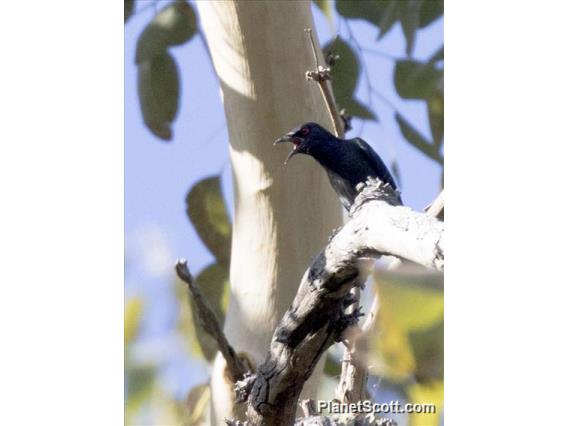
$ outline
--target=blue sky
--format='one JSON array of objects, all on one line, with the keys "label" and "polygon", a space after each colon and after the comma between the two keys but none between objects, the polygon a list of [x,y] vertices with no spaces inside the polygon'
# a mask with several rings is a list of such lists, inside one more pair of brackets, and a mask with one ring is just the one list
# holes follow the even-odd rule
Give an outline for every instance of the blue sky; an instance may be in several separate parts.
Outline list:
[{"label": "blue sky", "polygon": [[[185,196],[190,187],[204,177],[221,173],[226,201],[232,199],[227,130],[217,80],[201,39],[197,36],[185,45],[171,49],[180,69],[181,79],[181,94],[180,109],[173,126],[174,138],[167,144],[153,136],[143,124],[136,91],[136,68],[134,61],[136,42],[140,33],[154,14],[153,7],[133,16],[125,26],[125,194],[126,298],[137,294],[145,298],[146,307],[141,338],[135,354],[142,361],[149,360],[162,366],[163,384],[167,390],[180,397],[194,384],[206,379],[208,374],[204,363],[188,359],[184,347],[173,332],[179,308],[172,292],[174,262],[177,257],[186,257],[193,272],[197,272],[214,259],[202,244],[185,214]],[[363,21],[352,21],[351,26],[360,45],[385,53],[383,55],[365,54],[364,60],[374,87],[389,101],[373,98],[372,107],[380,119],[379,123],[354,121],[354,128],[347,136],[360,136],[369,142],[389,165],[395,158],[401,173],[403,200],[412,207],[421,209],[437,195],[440,187],[441,167],[409,145],[403,138],[394,119],[393,105],[424,135],[430,135],[425,104],[419,101],[400,100],[392,83],[393,57],[403,58],[405,45],[403,34],[398,24],[377,44],[377,29]],[[418,32],[414,58],[425,59],[441,46],[443,39],[443,19]],[[333,37],[329,24],[318,10],[314,8],[317,32],[322,45]],[[364,80],[360,78],[357,94],[359,99],[369,103]],[[344,25],[340,32],[346,35]]]}]

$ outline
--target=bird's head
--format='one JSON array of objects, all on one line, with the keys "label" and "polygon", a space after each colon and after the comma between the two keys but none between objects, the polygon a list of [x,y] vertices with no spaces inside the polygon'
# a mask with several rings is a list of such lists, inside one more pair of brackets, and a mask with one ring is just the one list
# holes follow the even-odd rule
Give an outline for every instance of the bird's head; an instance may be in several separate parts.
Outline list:
[{"label": "bird's head", "polygon": [[310,122],[302,125],[296,128],[277,139],[274,143],[274,145],[281,143],[288,142],[292,143],[294,146],[292,150],[287,157],[284,164],[286,164],[291,157],[300,153],[310,155],[322,143],[324,143],[334,136],[325,129],[316,123]]}]

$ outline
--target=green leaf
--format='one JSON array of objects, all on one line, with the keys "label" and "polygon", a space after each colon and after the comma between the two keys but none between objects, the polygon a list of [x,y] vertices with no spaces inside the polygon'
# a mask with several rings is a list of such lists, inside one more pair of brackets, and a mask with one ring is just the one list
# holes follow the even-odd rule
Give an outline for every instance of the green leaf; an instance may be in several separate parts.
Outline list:
[{"label": "green leaf", "polygon": [[229,280],[229,274],[226,268],[217,263],[214,263],[209,265],[200,272],[195,279],[197,286],[201,289],[204,296],[209,303],[221,325],[224,324],[225,313],[227,305],[227,292]]},{"label": "green leaf", "polygon": [[[177,325],[177,330],[184,339],[191,354],[198,358],[204,358],[211,361],[214,357],[218,348],[215,340],[206,333],[200,323],[193,299],[189,294],[186,284],[176,279],[175,293],[181,307],[178,318]],[[228,270],[217,263],[213,263],[204,268],[195,279],[195,283],[201,290],[209,305],[215,313],[220,325],[223,326],[230,291]]]},{"label": "green leaf", "polygon": [[324,48],[326,55],[329,50],[340,57],[332,67],[331,72],[333,86],[335,95],[338,100],[343,101],[350,99],[356,87],[359,76],[360,68],[359,62],[356,54],[350,46],[342,38],[338,37],[334,42],[327,44]]},{"label": "green leaf", "polygon": [[[436,52],[435,52],[428,62],[420,62],[409,60],[397,61],[395,68],[394,75],[395,86],[400,97],[407,99],[417,99],[426,100],[428,104],[428,111],[432,138],[434,142],[432,154],[439,152],[443,140],[444,126],[444,96],[443,92],[444,74],[443,70],[435,66],[436,62],[443,58],[443,46]],[[405,137],[411,134],[409,141],[417,141],[418,137],[410,130],[406,129]],[[426,145],[419,144],[423,149]]]},{"label": "green leaf", "polygon": [[415,264],[408,263],[404,263],[395,270],[382,270],[377,274],[381,282],[386,282],[390,285],[397,287],[420,290],[434,290],[443,292],[444,282],[444,277],[442,273],[430,270],[427,270],[422,267]]},{"label": "green leaf", "polygon": [[356,116],[365,119],[376,119],[376,115],[360,102],[354,98],[354,94],[360,74],[360,65],[356,54],[350,46],[342,38],[338,38],[333,42],[327,44],[324,48],[327,57],[330,51],[339,56],[339,58],[331,68],[332,84],[336,100],[340,109],[344,107],[349,115]]},{"label": "green leaf", "polygon": [[[382,303],[381,308],[385,307],[397,324],[409,331],[424,331],[433,327],[443,319],[444,305],[444,296],[443,291],[438,283],[443,280],[443,275],[439,273],[433,273],[427,269],[422,274],[417,271],[413,274],[395,271],[377,271],[374,276]],[[387,302],[390,307],[386,308]]]},{"label": "green leaf", "polygon": [[392,27],[398,19],[399,15],[398,0],[375,0],[371,1],[367,0],[362,1],[344,0],[336,0],[336,9],[339,14],[346,18],[357,19],[362,19],[367,21],[376,26],[380,32],[379,38],[383,37]]},{"label": "green leaf", "polygon": [[[422,332],[426,333],[443,321],[444,309],[444,299],[443,292],[438,288],[414,281],[429,280],[442,280],[442,274],[436,274],[434,278],[431,272],[418,270],[413,273],[401,275],[395,271],[376,271],[374,275],[376,287],[381,303],[376,330],[369,356],[377,358],[369,360],[369,364],[374,365],[372,374],[378,374],[399,383],[406,383],[413,378],[420,367],[420,362],[427,359],[427,350],[415,355],[422,350],[420,339]],[[439,350],[443,350],[443,345],[439,345]],[[412,337],[417,346],[413,346]],[[438,339],[435,344],[440,344]]]},{"label": "green leaf", "polygon": [[421,2],[420,15],[420,28],[424,28],[438,18],[443,15],[444,7],[443,0],[424,0]]},{"label": "green leaf", "polygon": [[377,120],[377,117],[373,111],[372,111],[366,106],[360,102],[356,99],[349,99],[342,104],[341,107],[346,109],[347,113],[354,116],[364,119],[373,120]]},{"label": "green leaf", "polygon": [[124,0],[124,22],[125,22],[131,17],[134,12],[135,7],[135,3],[134,0]]},{"label": "green leaf", "polygon": [[379,40],[385,36],[390,30],[397,21],[399,19],[398,14],[399,9],[398,4],[396,0],[390,1],[385,3],[387,3],[382,11],[381,20],[377,23],[380,29]]},{"label": "green leaf", "polygon": [[436,92],[428,101],[428,110],[430,127],[435,147],[439,150],[439,147],[442,145],[444,133],[444,95],[440,92]]},{"label": "green leaf", "polygon": [[425,27],[443,15],[443,0],[336,0],[336,9],[339,14],[346,18],[355,19],[362,19],[376,26],[380,32],[379,39],[389,32],[396,22],[400,22],[407,42],[406,52],[409,56],[414,48],[416,33],[417,29]]},{"label": "green leaf", "polygon": [[421,1],[416,0],[416,1],[411,0],[399,4],[399,15],[402,29],[406,39],[406,52],[407,56],[411,56],[415,45],[416,32],[419,26]]},{"label": "green leaf", "polygon": [[416,381],[409,383],[405,386],[405,392],[408,397],[408,401],[414,404],[433,404],[435,407],[435,412],[414,412],[409,415],[409,426],[437,426],[441,424],[441,417],[444,410],[444,384],[443,380],[438,380],[427,384],[423,384]]},{"label": "green leaf", "polygon": [[441,165],[443,165],[443,158],[434,145],[423,137],[416,129],[397,112],[395,118],[399,126],[401,132],[407,141],[416,148]]},{"label": "green leaf", "polygon": [[324,374],[325,374],[331,378],[335,378],[341,375],[341,363],[328,353],[326,357],[325,363],[324,366]]},{"label": "green leaf", "polygon": [[177,113],[179,97],[179,78],[177,66],[173,58],[167,52],[160,55],[154,56],[150,59],[139,64],[138,71],[138,92],[144,121],[148,128],[157,136],[164,140],[170,140],[172,137],[171,125]]},{"label": "green leaf", "polygon": [[422,99],[426,100],[433,96],[435,93],[443,91],[443,70],[438,69],[433,63],[429,62],[424,63],[410,60],[405,60],[401,61],[397,61],[395,66],[394,77],[395,86],[400,97],[407,99]]},{"label": "green leaf", "polygon": [[207,411],[206,409],[211,397],[211,392],[208,382],[194,386],[189,392],[186,400],[186,404],[188,412],[187,421],[183,424],[194,425],[200,425],[205,424]]},{"label": "green leaf", "polygon": [[444,373],[444,326],[442,320],[426,330],[412,331],[409,334],[409,340],[413,350],[416,363],[415,378],[421,383],[430,382],[437,379],[443,379]]},{"label": "green leaf", "polygon": [[142,32],[138,40],[136,51],[136,63],[138,64],[155,56],[164,54],[168,47],[183,44],[192,38],[197,29],[195,12],[192,7],[184,0],[178,0],[161,10]]},{"label": "green leaf", "polygon": [[201,180],[194,185],[189,192],[186,198],[187,213],[197,232],[203,242],[213,255],[216,257],[220,264],[228,268],[230,260],[231,236],[231,226],[225,204],[222,196],[220,178],[219,176],[213,176]]},{"label": "green leaf", "polygon": [[153,366],[137,366],[135,367],[130,367],[126,369],[126,380],[127,384],[126,395],[126,412],[127,416],[131,416],[133,413],[137,412],[140,407],[151,395],[155,380],[155,371]]},{"label": "green leaf", "polygon": [[[206,266],[195,279],[195,283],[200,288],[216,315],[220,325],[223,326],[227,304],[229,285],[229,275],[228,270],[217,263]],[[210,336],[200,327],[196,309],[192,298],[190,297],[190,301],[193,324],[195,324],[197,338],[202,352],[206,359],[211,361],[215,356],[217,349],[216,341]]]},{"label": "green leaf", "polygon": [[124,343],[125,347],[129,345],[139,332],[142,316],[143,306],[143,300],[139,297],[135,297],[130,299],[126,302],[124,316],[125,314],[124,323]]},{"label": "green leaf", "polygon": [[186,344],[190,354],[196,358],[205,358],[204,353],[201,347],[198,337],[198,333],[202,333],[204,330],[196,330],[199,328],[199,324],[194,324],[191,303],[188,303],[188,291],[187,284],[176,278],[174,290],[180,308],[177,320],[177,331]]},{"label": "green leaf", "polygon": [[320,9],[325,16],[331,26],[333,22],[332,4],[331,0],[313,0],[315,5]]},{"label": "green leaf", "polygon": [[444,58],[444,46],[442,45],[430,58],[428,62],[432,63],[436,63],[443,60]]}]

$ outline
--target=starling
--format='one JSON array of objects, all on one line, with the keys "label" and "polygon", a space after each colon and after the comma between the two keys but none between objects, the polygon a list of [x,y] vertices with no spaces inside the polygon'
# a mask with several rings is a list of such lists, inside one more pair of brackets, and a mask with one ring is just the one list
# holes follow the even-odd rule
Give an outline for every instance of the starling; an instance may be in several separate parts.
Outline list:
[{"label": "starling", "polygon": [[331,185],[338,195],[343,206],[349,211],[358,193],[357,188],[358,184],[366,182],[368,178],[377,178],[383,182],[390,184],[393,189],[397,189],[396,184],[388,169],[377,153],[362,138],[346,139],[338,138],[316,123],[306,123],[277,139],[274,144],[290,142],[295,146],[286,159],[285,165],[292,156],[302,153],[313,157],[327,172]]}]

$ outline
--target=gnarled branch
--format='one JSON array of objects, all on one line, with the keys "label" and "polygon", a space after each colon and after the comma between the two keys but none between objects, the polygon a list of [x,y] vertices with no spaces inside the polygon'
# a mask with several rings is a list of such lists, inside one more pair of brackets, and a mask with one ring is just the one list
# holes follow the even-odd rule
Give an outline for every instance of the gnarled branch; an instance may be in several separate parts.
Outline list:
[{"label": "gnarled branch", "polygon": [[357,323],[360,313],[358,309],[349,314],[345,313],[346,308],[355,301],[349,292],[353,287],[362,285],[367,272],[360,270],[360,259],[365,258],[392,255],[415,262],[433,269],[442,270],[444,264],[443,223],[423,212],[417,212],[400,204],[397,193],[388,185],[376,180],[370,180],[361,190],[350,213],[352,219],[332,237],[326,247],[318,254],[305,274],[295,299],[276,329],[272,340],[269,354],[256,373],[249,395],[247,416],[252,425],[293,425],[300,391],[323,353],[335,342],[342,339],[344,331],[350,326]]},{"label": "gnarled branch", "polygon": [[175,269],[178,277],[187,284],[188,289],[197,309],[197,314],[200,325],[208,334],[214,338],[218,345],[219,349],[227,363],[227,369],[229,374],[234,382],[243,379],[249,370],[230,344],[222,330],[218,319],[213,310],[209,305],[203,294],[197,285],[195,285],[193,278],[187,266],[187,261],[184,259],[180,259],[176,262]]}]

